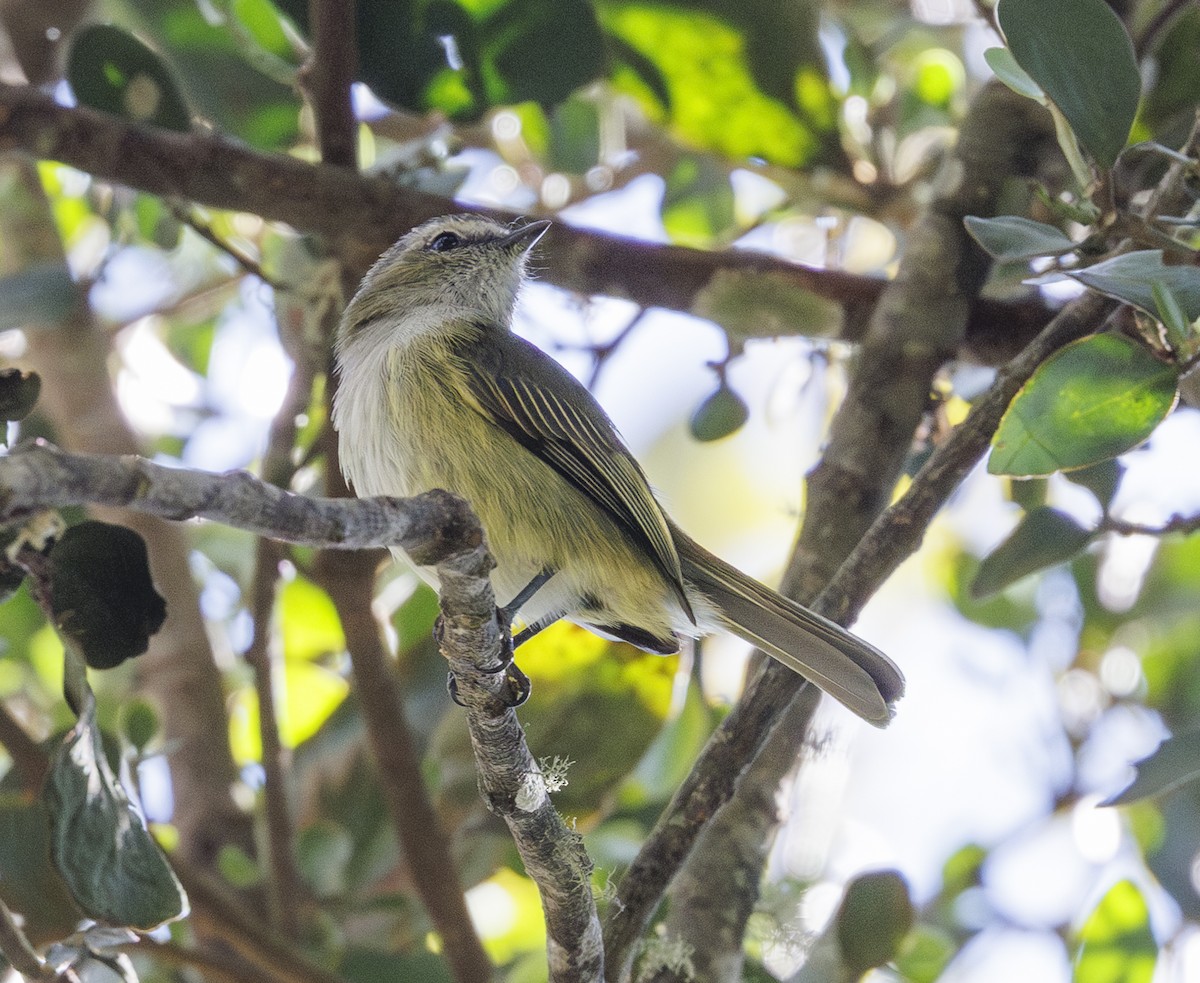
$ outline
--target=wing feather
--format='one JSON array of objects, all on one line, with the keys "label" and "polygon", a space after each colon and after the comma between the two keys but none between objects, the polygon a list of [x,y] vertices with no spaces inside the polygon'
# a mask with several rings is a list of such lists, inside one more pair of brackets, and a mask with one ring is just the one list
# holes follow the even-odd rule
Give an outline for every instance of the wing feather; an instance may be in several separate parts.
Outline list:
[{"label": "wing feather", "polygon": [[689,617],[694,617],[684,591],[680,560],[667,518],[652,493],[643,472],[617,434],[610,420],[584,386],[539,349],[508,331],[488,325],[479,325],[489,344],[462,344],[455,354],[479,413],[508,432],[519,442],[605,510],[632,539],[647,550],[667,580]]}]

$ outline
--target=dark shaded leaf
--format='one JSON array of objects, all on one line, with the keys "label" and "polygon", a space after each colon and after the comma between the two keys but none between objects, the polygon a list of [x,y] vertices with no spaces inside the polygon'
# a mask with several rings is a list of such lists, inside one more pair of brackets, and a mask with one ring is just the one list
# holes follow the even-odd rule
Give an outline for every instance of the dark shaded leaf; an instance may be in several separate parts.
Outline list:
[{"label": "dark shaded leaf", "polygon": [[971,585],[971,594],[976,597],[984,597],[996,592],[1037,571],[1069,560],[1085,547],[1094,534],[1081,526],[1065,514],[1049,507],[1043,507],[1027,514],[1008,538],[983,560]]},{"label": "dark shaded leaf", "polygon": [[32,410],[40,395],[41,383],[40,376],[34,372],[27,372],[14,368],[0,369],[0,421],[18,421],[25,418]]},{"label": "dark shaded leaf", "polygon": [[749,416],[749,409],[744,400],[733,390],[724,383],[701,403],[692,416],[690,423],[690,428],[693,435],[699,441],[715,441],[731,435],[741,428],[746,422]]},{"label": "dark shaded leaf", "polygon": [[843,961],[852,979],[857,979],[867,971],[894,959],[901,943],[913,925],[915,916],[906,881],[898,872],[889,870],[862,874],[849,884],[836,917],[836,933]]},{"label": "dark shaded leaf", "polygon": [[78,101],[89,107],[118,115],[132,121],[184,132],[191,128],[191,115],[174,79],[158,54],[136,36],[114,25],[94,24],[85,26],[73,34],[67,65],[67,77]]},{"label": "dark shaded leaf", "polygon": [[1111,504],[1126,470],[1124,465],[1118,459],[1107,459],[1090,466],[1063,472],[1064,476],[1070,481],[1087,489],[1095,495],[1102,508],[1107,510]]},{"label": "dark shaded leaf", "polygon": [[1076,248],[1076,244],[1062,232],[1053,226],[1016,216],[1003,216],[992,218],[983,218],[968,216],[963,221],[968,232],[984,250],[994,258],[1003,262],[1030,259],[1041,256],[1060,255]]},{"label": "dark shaded leaf", "polygon": [[1200,318],[1200,269],[1192,266],[1165,265],[1162,250],[1147,250],[1128,253],[1077,271],[1066,271],[1068,275],[1103,294],[1131,304],[1155,318],[1159,316],[1152,286],[1157,282],[1168,288],[1189,322]]},{"label": "dark shaded leaf", "polygon": [[1175,405],[1178,368],[1157,359],[1143,346],[1124,336],[1108,334],[1087,337],[1065,347],[1041,365],[1009,406],[994,437],[988,472],[1016,476],[1035,476],[1093,464],[1129,450],[1143,442]]},{"label": "dark shaded leaf", "polygon": [[60,630],[78,644],[90,668],[109,669],[147,650],[149,637],[159,630],[165,618],[166,604],[152,584],[145,543],[141,536],[129,529],[96,521],[86,521],[69,528],[50,551],[51,606]]},{"label": "dark shaded leaf", "polygon": [[1172,736],[1164,741],[1150,755],[1136,763],[1136,777],[1128,787],[1106,800],[1102,805],[1109,806],[1126,805],[1147,798],[1165,795],[1200,776],[1200,730]]},{"label": "dark shaded leaf", "polygon": [[1131,39],[1121,21],[1104,0],[1001,0],[996,12],[1008,46],[1017,63],[1036,82],[1066,118],[1083,148],[1104,168],[1111,167],[1128,139],[1140,100],[1141,80]]},{"label": "dark shaded leaf", "polygon": [[158,846],[132,808],[102,752],[93,699],[88,698],[77,723],[66,736],[53,761],[44,794],[51,816],[51,857],[77,903],[89,917],[108,925],[148,929],[186,915],[188,905],[184,892]]}]

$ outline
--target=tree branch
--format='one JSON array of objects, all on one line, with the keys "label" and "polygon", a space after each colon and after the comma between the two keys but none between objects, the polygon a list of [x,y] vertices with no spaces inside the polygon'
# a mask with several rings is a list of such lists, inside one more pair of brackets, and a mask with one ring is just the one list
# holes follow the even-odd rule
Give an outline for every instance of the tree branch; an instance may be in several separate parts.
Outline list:
[{"label": "tree branch", "polygon": [[457,695],[466,708],[469,732],[479,774],[480,790],[489,809],[505,819],[528,874],[538,885],[547,924],[550,983],[601,983],[604,967],[601,933],[590,881],[592,866],[579,835],[565,826],[550,800],[543,776],[528,749],[523,730],[511,706],[514,685],[511,673],[500,671],[507,657],[496,615],[495,603],[488,575],[494,563],[483,548],[459,554],[439,566],[443,612],[441,648],[457,681]]},{"label": "tree branch", "polygon": [[[991,215],[1004,183],[1021,170],[1022,161],[1036,157],[1028,149],[1054,134],[1039,106],[996,83],[981,91],[964,122],[959,142],[938,176],[933,203],[911,233],[897,278],[889,283],[873,313],[846,396],[832,424],[829,444],[818,466],[809,474],[806,516],[782,590],[806,603],[825,585],[889,499],[928,403],[934,374],[955,355],[965,330],[971,302],[982,288],[991,264],[966,234],[962,221],[967,214]],[[699,833],[700,823],[689,814],[679,815],[679,798],[666,810],[622,881],[606,933],[610,979],[621,979],[634,941],[644,929],[666,885]],[[774,708],[766,721],[755,719],[748,757],[731,760],[722,755],[719,787],[732,789],[739,775],[758,754],[780,717]],[[718,919],[750,910],[757,894],[758,872],[742,871],[727,878],[748,900],[707,913]],[[778,689],[772,708],[785,706],[805,684],[802,678],[779,666],[762,671],[756,679],[770,678]],[[773,792],[783,775],[777,755],[751,768],[755,781]],[[703,940],[744,932],[744,922],[734,928],[695,921],[686,928]],[[788,720],[787,732],[799,743],[812,712],[806,700]],[[727,857],[700,860],[705,869],[729,861]],[[731,732],[723,727],[710,743],[731,740]],[[751,702],[755,689],[752,684],[740,702]],[[879,586],[880,580],[863,591],[864,600]],[[769,795],[759,789],[757,801],[769,801]],[[703,753],[695,769],[709,765]]]},{"label": "tree branch", "polygon": [[438,490],[411,499],[381,498],[355,500],[314,498],[298,495],[267,484],[243,470],[219,474],[160,465],[139,457],[68,453],[40,441],[18,446],[0,460],[0,522],[14,522],[42,509],[78,505],[116,506],[167,520],[207,519],[297,545],[339,549],[360,549],[393,544],[432,563],[450,551],[480,544],[483,532],[461,499]]},{"label": "tree branch", "polygon": [[[326,236],[351,270],[360,274],[400,235],[429,218],[464,208],[458,203],[339,167],[310,164],[286,155],[262,153],[223,137],[200,133],[183,134],[137,127],[116,117],[83,108],[65,108],[33,88],[0,84],[0,150],[21,150],[40,159],[58,160],[104,179],[163,196],[179,196],[210,207],[247,212]],[[719,271],[765,272],[842,305],[871,305],[886,286],[882,279],[802,266],[749,250],[713,252],[636,241],[572,228],[559,222],[548,232],[546,254],[554,260],[545,271],[546,282],[581,294],[625,297],[643,306],[690,311],[698,294]],[[1035,295],[1018,301],[982,300],[973,305],[966,351],[974,357],[993,364],[1016,351],[1046,323],[1051,313]],[[857,340],[851,318],[845,340]]]},{"label": "tree branch", "polygon": [[312,43],[312,54],[300,72],[299,79],[313,109],[321,159],[325,164],[353,170],[356,166],[357,126],[351,99],[351,86],[357,73],[358,59],[355,0],[309,0],[309,20]]},{"label": "tree branch", "polygon": [[418,748],[404,710],[404,695],[370,604],[380,553],[365,554],[322,551],[314,568],[315,578],[331,596],[341,622],[352,667],[352,674],[383,795],[403,855],[415,887],[443,944],[443,953],[460,983],[484,983],[492,978],[492,966],[475,931],[465,901],[464,892],[450,842],[425,785]]},{"label": "tree branch", "polygon": [[[591,867],[576,834],[567,829],[551,805],[515,714],[505,706],[509,675],[493,671],[501,664],[501,637],[488,575],[491,565],[478,523],[462,500],[438,490],[410,499],[317,499],[291,494],[240,471],[218,475],[182,468],[167,468],[139,458],[68,454],[43,443],[19,447],[0,459],[0,521],[11,522],[44,508],[86,504],[118,506],[166,519],[205,518],[295,544],[336,549],[359,549],[381,545],[398,546],[420,564],[439,564],[445,627],[442,649],[458,679],[487,802],[509,825],[527,870],[541,890],[548,926],[552,981],[599,980],[602,966],[599,927],[588,877]],[[382,673],[359,682],[375,685],[388,676]]]}]

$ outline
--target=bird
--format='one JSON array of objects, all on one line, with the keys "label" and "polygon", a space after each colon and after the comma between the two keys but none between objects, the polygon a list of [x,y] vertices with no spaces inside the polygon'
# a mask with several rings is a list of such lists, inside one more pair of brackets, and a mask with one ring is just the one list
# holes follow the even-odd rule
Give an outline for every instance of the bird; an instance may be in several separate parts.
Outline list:
[{"label": "bird", "polygon": [[[343,313],[334,346],[338,379],[332,412],[342,472],[357,496],[412,496],[438,488],[465,498],[481,521],[493,559],[492,585],[501,612],[525,625],[512,640],[514,647],[561,618],[659,655],[678,651],[682,639],[729,631],[806,678],[874,726],[886,726],[905,687],[902,672],[885,654],[838,625],[760,583],[704,549],[669,518],[610,418],[587,389],[554,359],[512,331],[513,315],[533,248],[551,223],[543,220],[504,224],[479,214],[460,214],[431,219],[404,235],[373,264]],[[418,566],[419,576],[437,588],[436,570]]]}]

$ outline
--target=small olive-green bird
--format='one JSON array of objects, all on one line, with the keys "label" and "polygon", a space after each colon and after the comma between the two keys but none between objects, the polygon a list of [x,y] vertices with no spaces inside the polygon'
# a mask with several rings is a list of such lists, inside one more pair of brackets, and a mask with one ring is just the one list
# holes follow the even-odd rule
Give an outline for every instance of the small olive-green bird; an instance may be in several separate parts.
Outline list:
[{"label": "small olive-green bird", "polygon": [[[584,386],[551,358],[510,330],[530,250],[550,224],[542,220],[509,228],[482,216],[460,215],[433,219],[405,235],[374,264],[344,313],[336,345],[340,378],[333,411],[342,469],[357,495],[411,496],[439,487],[466,498],[482,522],[496,567],[491,578],[499,605],[525,622],[516,644],[562,617],[655,654],[677,652],[681,639],[724,628],[810,680],[870,723],[885,726],[904,687],[902,673],[884,654],[833,623],[753,580],[699,546],[669,519],[610,419]],[[436,587],[436,572],[428,567],[420,574]]]}]

